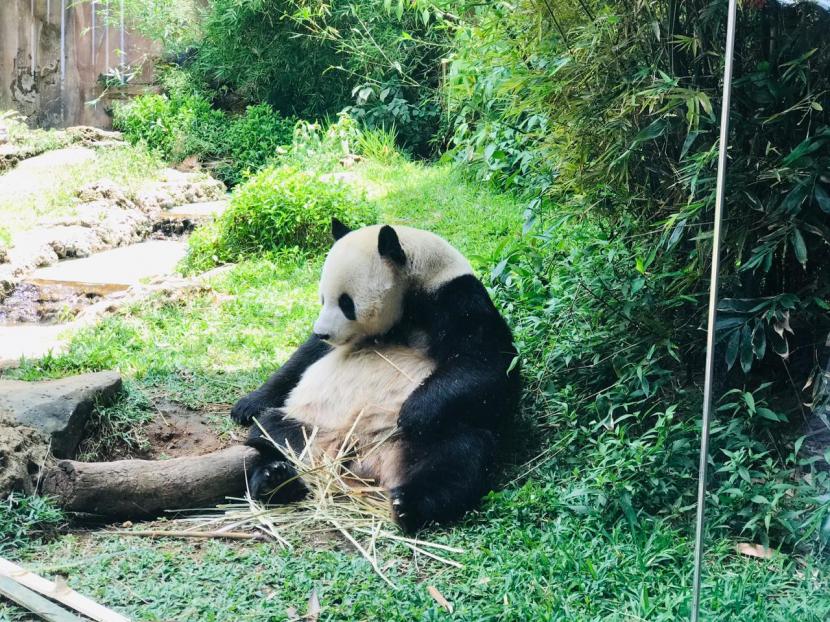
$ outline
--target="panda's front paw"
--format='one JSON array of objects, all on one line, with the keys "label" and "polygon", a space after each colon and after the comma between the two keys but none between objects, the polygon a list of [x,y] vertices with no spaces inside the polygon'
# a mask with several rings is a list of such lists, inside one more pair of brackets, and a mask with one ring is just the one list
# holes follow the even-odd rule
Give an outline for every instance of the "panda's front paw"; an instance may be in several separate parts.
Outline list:
[{"label": "panda's front paw", "polygon": [[421,516],[412,498],[406,492],[403,487],[395,487],[390,492],[390,499],[393,519],[404,532],[408,534],[413,534],[423,527],[425,522]]},{"label": "panda's front paw", "polygon": [[291,464],[285,461],[274,461],[255,468],[250,474],[248,484],[251,497],[255,499],[262,499],[267,501],[276,496],[282,497],[282,493],[296,482],[291,480],[297,476],[297,472]]},{"label": "panda's front paw", "polygon": [[261,393],[255,391],[239,399],[233,406],[230,413],[231,417],[236,423],[244,425],[249,425],[255,417],[259,416],[261,412],[268,408],[268,404]]}]

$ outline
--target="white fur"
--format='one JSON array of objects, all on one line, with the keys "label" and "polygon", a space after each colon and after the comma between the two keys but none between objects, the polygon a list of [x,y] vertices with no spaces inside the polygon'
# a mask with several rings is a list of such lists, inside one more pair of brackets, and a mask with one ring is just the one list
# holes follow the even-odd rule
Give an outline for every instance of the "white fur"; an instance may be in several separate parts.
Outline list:
[{"label": "white fur", "polygon": [[[382,486],[395,487],[399,475],[400,453],[397,442],[389,441],[367,454],[367,450],[389,436],[396,426],[400,409],[406,399],[434,369],[435,365],[422,350],[400,346],[355,349],[348,346],[338,347],[308,368],[297,385],[289,395],[283,408],[287,416],[319,431],[314,444],[319,450],[335,455],[351,430],[359,458],[352,468],[359,476],[373,479]],[[285,439],[274,439],[280,443]]]}]

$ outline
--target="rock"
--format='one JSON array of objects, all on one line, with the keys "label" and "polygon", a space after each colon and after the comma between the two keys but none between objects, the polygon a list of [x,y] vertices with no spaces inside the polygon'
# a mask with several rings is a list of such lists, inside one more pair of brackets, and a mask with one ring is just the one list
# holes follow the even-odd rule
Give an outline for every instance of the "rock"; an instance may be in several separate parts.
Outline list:
[{"label": "rock", "polygon": [[58,257],[43,230],[35,230],[15,236],[12,247],[9,251],[9,260],[16,275],[24,274],[37,268],[52,265],[58,261]]},{"label": "rock", "polygon": [[121,207],[129,207],[134,206],[132,202],[116,183],[108,179],[104,179],[85,186],[78,191],[77,195],[81,202],[89,202],[93,201],[106,200],[111,203],[115,203]]},{"label": "rock", "polygon": [[11,265],[2,265],[0,268],[0,302],[2,302],[14,289],[19,281],[19,279],[15,274]]},{"label": "rock", "polygon": [[123,387],[119,373],[110,371],[79,375],[57,380],[30,382],[0,379],[0,417],[10,417],[22,425],[31,427],[51,439],[51,451],[57,458],[71,457],[81,440],[87,420],[95,407],[110,404]]},{"label": "rock", "polygon": [[106,247],[93,229],[82,226],[73,225],[54,227],[47,230],[48,240],[50,245],[59,259],[88,257],[92,254]]}]

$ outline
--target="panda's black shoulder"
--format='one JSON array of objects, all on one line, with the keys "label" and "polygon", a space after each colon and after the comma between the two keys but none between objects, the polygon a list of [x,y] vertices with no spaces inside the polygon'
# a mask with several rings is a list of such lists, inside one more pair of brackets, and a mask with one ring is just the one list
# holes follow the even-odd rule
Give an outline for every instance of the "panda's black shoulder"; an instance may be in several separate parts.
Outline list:
[{"label": "panda's black shoulder", "polygon": [[515,353],[509,327],[498,311],[481,281],[471,274],[453,278],[431,291],[415,291],[408,297],[405,317],[408,323],[426,332],[429,342],[429,351],[435,358],[442,359],[461,351],[470,353],[483,352],[500,353],[509,360]]}]

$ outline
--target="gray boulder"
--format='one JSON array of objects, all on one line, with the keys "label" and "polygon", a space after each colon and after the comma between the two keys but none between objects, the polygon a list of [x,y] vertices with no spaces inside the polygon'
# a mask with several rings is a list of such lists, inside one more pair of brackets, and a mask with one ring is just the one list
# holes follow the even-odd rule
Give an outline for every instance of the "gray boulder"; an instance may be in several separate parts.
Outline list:
[{"label": "gray boulder", "polygon": [[51,440],[51,451],[58,458],[72,457],[81,440],[87,420],[95,407],[110,405],[123,386],[119,373],[106,371],[74,376],[57,380],[33,382],[0,379],[0,420],[9,417],[24,425],[36,430]]}]

